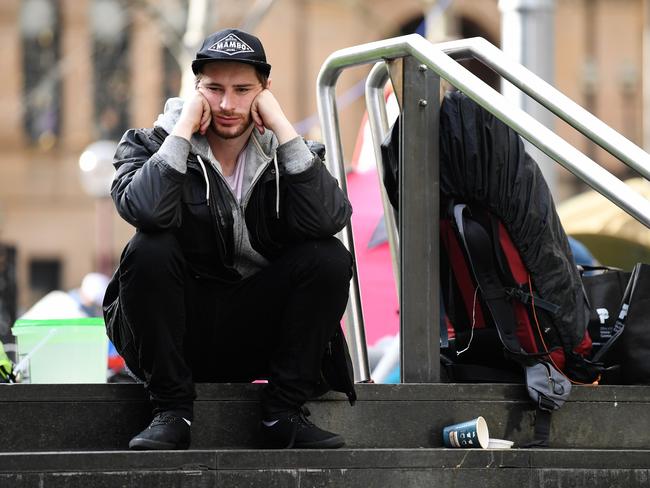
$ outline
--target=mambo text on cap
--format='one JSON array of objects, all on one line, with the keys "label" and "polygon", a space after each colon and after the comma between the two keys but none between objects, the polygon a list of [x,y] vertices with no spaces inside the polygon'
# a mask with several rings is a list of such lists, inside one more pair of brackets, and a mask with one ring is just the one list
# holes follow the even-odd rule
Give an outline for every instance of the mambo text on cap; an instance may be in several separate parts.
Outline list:
[{"label": "mambo text on cap", "polygon": [[230,34],[224,38],[219,40],[209,48],[209,50],[223,53],[231,56],[237,54],[251,52],[255,51],[247,44],[240,39],[234,34]]}]

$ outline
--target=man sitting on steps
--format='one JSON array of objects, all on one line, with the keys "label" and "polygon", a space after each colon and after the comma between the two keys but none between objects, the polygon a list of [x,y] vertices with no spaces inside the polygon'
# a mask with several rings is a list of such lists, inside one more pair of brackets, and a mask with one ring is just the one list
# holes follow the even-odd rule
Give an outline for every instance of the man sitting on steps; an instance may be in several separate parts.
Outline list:
[{"label": "man sitting on steps", "polygon": [[259,39],[245,32],[228,28],[207,37],[191,65],[196,77],[196,90],[188,100],[170,99],[152,129],[131,129],[124,134],[115,156],[116,173],[111,191],[118,213],[138,230],[124,250],[103,302],[108,334],[133,374],[145,382],[153,407],[153,422],[129,442],[132,449],[188,449],[196,382],[249,382],[259,378],[269,379],[261,395],[263,437],[269,447],[336,448],[345,444],[342,436],[323,430],[306,419],[305,401],[332,389],[345,392],[352,404],[355,396],[347,348],[339,324],[347,302],[352,256],[333,235],[350,222],[351,205],[322,162],[323,146],[300,139],[271,91],[270,67]]}]

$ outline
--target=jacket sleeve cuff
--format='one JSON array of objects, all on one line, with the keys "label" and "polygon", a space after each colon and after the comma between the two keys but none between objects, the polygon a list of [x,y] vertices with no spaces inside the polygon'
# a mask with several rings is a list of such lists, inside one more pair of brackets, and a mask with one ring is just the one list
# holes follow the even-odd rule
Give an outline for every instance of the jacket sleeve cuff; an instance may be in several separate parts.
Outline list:
[{"label": "jacket sleeve cuff", "polygon": [[277,153],[278,163],[282,165],[287,173],[292,174],[297,174],[303,172],[309,168],[312,164],[314,156],[309,149],[301,137],[298,136],[281,145],[277,149]]},{"label": "jacket sleeve cuff", "polygon": [[189,141],[181,137],[173,135],[168,135],[158,150],[158,156],[169,166],[181,173],[186,173],[187,169],[187,160],[191,146]]}]

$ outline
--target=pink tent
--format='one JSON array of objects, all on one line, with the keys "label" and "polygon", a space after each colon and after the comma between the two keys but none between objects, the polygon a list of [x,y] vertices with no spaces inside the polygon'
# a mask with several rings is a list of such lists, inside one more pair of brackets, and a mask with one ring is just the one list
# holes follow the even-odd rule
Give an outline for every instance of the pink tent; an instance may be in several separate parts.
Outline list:
[{"label": "pink tent", "polygon": [[367,343],[371,346],[379,339],[387,335],[395,335],[399,330],[399,309],[392,269],[389,245],[385,240],[377,245],[369,246],[371,239],[383,217],[383,213],[379,190],[379,180],[375,169],[364,172],[353,172],[347,175],[348,194],[354,210],[352,220],[356,254]]}]

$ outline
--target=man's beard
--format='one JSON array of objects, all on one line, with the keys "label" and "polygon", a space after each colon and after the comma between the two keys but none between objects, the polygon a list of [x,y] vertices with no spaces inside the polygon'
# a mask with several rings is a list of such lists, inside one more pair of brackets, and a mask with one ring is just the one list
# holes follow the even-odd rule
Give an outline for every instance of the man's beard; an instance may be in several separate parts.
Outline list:
[{"label": "man's beard", "polygon": [[217,136],[223,139],[234,139],[241,136],[249,129],[252,124],[252,117],[249,112],[243,119],[240,119],[239,125],[235,126],[230,126],[226,128],[220,126],[214,121],[210,124],[213,130]]}]

